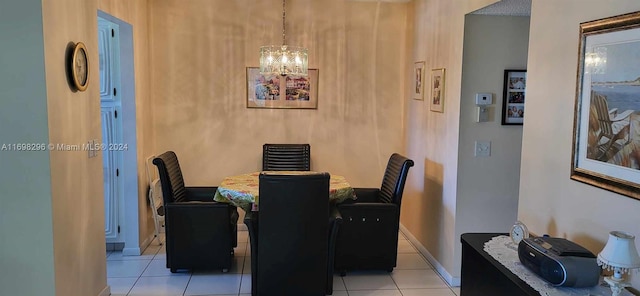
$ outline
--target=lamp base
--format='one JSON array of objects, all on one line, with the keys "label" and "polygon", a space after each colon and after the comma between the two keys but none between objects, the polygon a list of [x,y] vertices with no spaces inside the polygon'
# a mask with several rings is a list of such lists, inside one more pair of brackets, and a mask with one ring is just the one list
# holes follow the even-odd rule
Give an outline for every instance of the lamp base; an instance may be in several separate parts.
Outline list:
[{"label": "lamp base", "polygon": [[604,277],[605,283],[606,281],[609,285],[612,291],[612,296],[618,296],[621,294],[625,287],[629,287],[630,285],[622,280],[621,278],[616,278],[612,276]]}]

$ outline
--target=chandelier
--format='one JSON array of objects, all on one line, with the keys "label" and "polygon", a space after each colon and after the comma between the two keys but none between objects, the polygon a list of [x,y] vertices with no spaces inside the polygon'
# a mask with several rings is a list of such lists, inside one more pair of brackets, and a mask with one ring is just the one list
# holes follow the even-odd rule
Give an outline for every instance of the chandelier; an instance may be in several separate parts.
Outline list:
[{"label": "chandelier", "polygon": [[306,48],[290,46],[286,45],[285,24],[286,11],[285,13],[286,0],[283,0],[282,25],[282,45],[280,46],[275,45],[263,46],[260,49],[260,74],[277,74],[283,76],[292,75],[307,76],[308,72],[308,52]]},{"label": "chandelier", "polygon": [[585,72],[591,74],[605,74],[606,70],[607,62],[607,47],[597,47],[587,51],[585,55],[584,64],[585,62]]}]

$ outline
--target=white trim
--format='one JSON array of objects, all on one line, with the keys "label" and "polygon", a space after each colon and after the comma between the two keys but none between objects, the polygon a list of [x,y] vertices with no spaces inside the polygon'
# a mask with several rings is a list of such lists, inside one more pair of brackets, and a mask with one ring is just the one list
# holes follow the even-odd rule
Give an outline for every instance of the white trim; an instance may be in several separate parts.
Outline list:
[{"label": "white trim", "polygon": [[460,277],[453,277],[428,251],[410,232],[407,228],[400,224],[400,230],[407,238],[429,262],[433,266],[443,279],[447,282],[450,287],[459,287],[461,281]]},{"label": "white trim", "polygon": [[140,247],[128,248],[124,247],[126,248],[123,248],[122,253],[123,256],[138,256],[142,254],[141,248]]},{"label": "white trim", "polygon": [[111,295],[110,286],[108,285],[97,295],[100,296],[107,296]]}]

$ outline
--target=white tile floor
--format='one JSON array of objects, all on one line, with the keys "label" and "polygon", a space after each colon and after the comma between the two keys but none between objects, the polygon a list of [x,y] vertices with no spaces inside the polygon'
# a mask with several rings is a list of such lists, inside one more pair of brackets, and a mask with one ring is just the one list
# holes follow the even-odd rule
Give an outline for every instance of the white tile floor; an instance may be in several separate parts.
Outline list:
[{"label": "white tile floor", "polygon": [[[202,272],[193,272],[185,271],[173,274],[165,267],[165,245],[159,245],[157,240],[145,250],[142,256],[122,256],[121,252],[107,252],[107,275],[112,295],[137,295],[158,296],[181,295],[250,296],[250,248],[246,231],[238,231],[239,242],[235,251],[234,264],[228,274],[220,271]],[[334,296],[459,296],[459,288],[450,288],[404,236],[400,233],[399,240],[397,266],[391,274],[383,271],[350,272],[344,278],[334,274]]]}]

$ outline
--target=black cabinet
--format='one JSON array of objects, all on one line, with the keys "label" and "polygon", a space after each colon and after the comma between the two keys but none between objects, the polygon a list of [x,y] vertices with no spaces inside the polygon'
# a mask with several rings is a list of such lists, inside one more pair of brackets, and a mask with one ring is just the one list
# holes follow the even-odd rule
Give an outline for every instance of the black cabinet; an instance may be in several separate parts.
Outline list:
[{"label": "black cabinet", "polygon": [[461,296],[486,296],[490,295],[501,296],[518,296],[522,295],[531,296],[539,296],[539,293],[497,261],[490,255],[484,251],[484,244],[495,236],[502,235],[508,235],[503,233],[467,233],[461,235],[462,249],[461,292]]},{"label": "black cabinet", "polygon": [[[525,282],[495,259],[491,255],[484,251],[484,246],[486,242],[499,235],[509,235],[505,233],[466,233],[461,235],[462,253],[461,288],[460,287],[461,296],[539,296],[540,294]],[[598,285],[588,290],[585,294],[592,295],[612,295],[609,286]],[[622,295],[629,296],[634,295],[628,291],[623,291]]]}]

